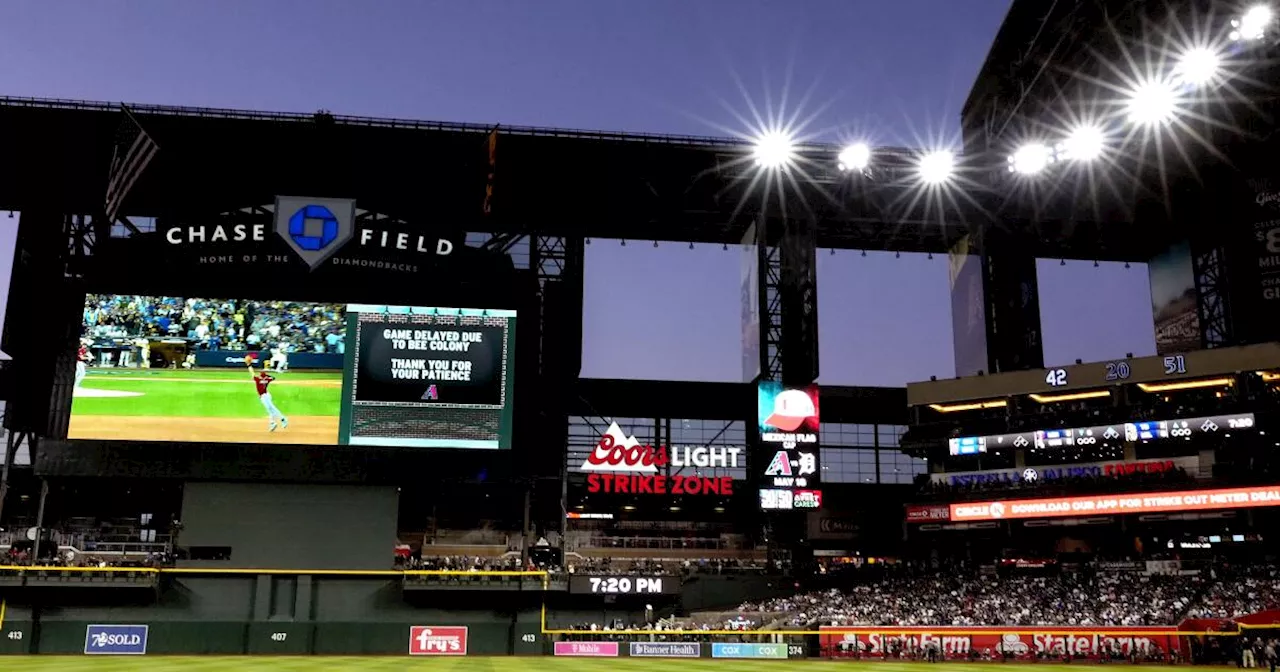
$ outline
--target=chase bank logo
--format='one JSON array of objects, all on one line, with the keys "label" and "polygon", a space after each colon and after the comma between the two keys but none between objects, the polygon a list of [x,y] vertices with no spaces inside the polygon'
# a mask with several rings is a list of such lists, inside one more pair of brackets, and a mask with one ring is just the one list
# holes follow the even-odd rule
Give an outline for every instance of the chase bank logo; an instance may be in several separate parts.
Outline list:
[{"label": "chase bank logo", "polygon": [[304,262],[313,270],[327,260],[350,240],[354,233],[355,201],[345,199],[303,198],[282,196],[276,198],[275,211],[275,230]]}]

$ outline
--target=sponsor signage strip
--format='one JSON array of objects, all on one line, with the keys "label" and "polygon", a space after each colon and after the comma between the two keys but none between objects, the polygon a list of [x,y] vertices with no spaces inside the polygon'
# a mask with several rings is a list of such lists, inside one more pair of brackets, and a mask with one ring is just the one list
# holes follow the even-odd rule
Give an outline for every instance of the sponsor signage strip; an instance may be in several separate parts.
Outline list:
[{"label": "sponsor signage strip", "polygon": [[86,626],[84,654],[89,655],[146,655],[149,625],[113,625],[95,624]]},{"label": "sponsor signage strip", "polygon": [[1176,628],[1169,627],[1166,636],[1160,628],[1146,628],[1140,631],[1118,628],[1083,629],[1078,632],[1066,631],[1047,633],[1006,632],[995,628],[985,631],[978,629],[899,629],[881,633],[856,631],[823,625],[820,630],[831,632],[820,636],[822,649],[832,653],[857,651],[863,657],[886,657],[892,643],[907,644],[914,648],[937,647],[945,657],[967,657],[971,651],[989,651],[994,655],[1007,654],[1016,658],[1032,658],[1044,655],[1052,656],[1067,653],[1076,658],[1096,658],[1103,652],[1128,657],[1130,653],[1141,654],[1158,650],[1165,653],[1170,646],[1181,647]]},{"label": "sponsor signage strip", "polygon": [[1280,505],[1280,484],[1274,486],[1090,496],[960,503],[950,505],[950,518],[953,522],[1137,513],[1152,513],[1174,511],[1194,511],[1260,507]]},{"label": "sponsor signage strip", "polygon": [[561,641],[554,644],[554,656],[580,657],[616,657],[620,655],[619,642],[565,642]]},{"label": "sponsor signage strip", "polygon": [[788,648],[786,644],[736,643],[712,643],[712,658],[750,659],[787,659]]},{"label": "sponsor signage strip", "polygon": [[630,642],[629,647],[629,656],[634,657],[697,658],[701,657],[701,644],[696,642]]},{"label": "sponsor signage strip", "polygon": [[468,626],[411,626],[409,633],[409,655],[436,656],[463,656],[467,655],[468,639]]},{"label": "sponsor signage strip", "polygon": [[1121,461],[1108,461],[1092,463],[1054,465],[1013,469],[936,473],[930,476],[932,482],[960,486],[991,483],[1019,483],[1024,481],[1057,480],[1069,478],[1123,477],[1135,474],[1162,473],[1180,468],[1194,474],[1198,473],[1200,465],[1199,458],[1194,456],[1165,459],[1143,460],[1129,462]]}]

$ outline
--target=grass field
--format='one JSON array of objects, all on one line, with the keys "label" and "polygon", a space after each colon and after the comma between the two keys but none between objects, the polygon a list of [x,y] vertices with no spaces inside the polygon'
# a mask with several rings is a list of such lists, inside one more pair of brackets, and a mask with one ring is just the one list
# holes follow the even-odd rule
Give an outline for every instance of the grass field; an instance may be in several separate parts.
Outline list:
[{"label": "grass field", "polygon": [[342,380],[340,372],[281,372],[269,388],[277,407],[289,418],[289,429],[268,433],[267,418],[246,368],[227,369],[179,370],[141,369],[91,369],[74,396],[68,436],[72,438],[332,444],[336,442]]},{"label": "grass field", "polygon": [[14,656],[0,658],[0,665],[11,664],[13,669],[25,672],[204,672],[245,671],[249,672],[332,671],[364,672],[368,671],[485,672],[665,672],[669,670],[731,672],[837,670],[844,672],[910,672],[922,670],[942,670],[962,672],[1068,672],[1081,669],[1082,664],[1002,664],[857,662],[820,660],[798,661],[763,661],[611,658],[606,659],[533,657],[520,658],[498,657],[421,658],[399,657],[170,657]]}]

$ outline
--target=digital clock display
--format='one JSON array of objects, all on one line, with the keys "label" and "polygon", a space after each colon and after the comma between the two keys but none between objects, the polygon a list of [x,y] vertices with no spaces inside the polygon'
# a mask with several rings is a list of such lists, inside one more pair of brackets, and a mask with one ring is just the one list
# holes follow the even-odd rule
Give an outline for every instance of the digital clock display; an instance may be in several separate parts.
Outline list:
[{"label": "digital clock display", "polygon": [[677,576],[649,576],[643,575],[589,576],[575,575],[570,578],[570,594],[632,595],[671,594],[678,594],[681,581]]}]

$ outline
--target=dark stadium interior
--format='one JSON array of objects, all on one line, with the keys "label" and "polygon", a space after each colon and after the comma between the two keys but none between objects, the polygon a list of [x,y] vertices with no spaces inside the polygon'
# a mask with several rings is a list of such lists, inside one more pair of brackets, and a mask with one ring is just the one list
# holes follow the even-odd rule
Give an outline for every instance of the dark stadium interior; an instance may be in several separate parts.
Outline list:
[{"label": "dark stadium interior", "polygon": [[[108,103],[0,98],[0,208],[22,212],[3,348],[14,360],[0,368],[7,440],[0,504],[0,653],[80,653],[100,623],[147,630],[153,653],[404,654],[407,634],[446,647],[459,636],[468,654],[559,655],[563,644],[695,643],[709,657],[714,643],[785,644],[790,657],[1112,660],[1214,663],[1260,659],[1280,627],[1280,318],[1264,287],[1253,229],[1280,187],[1272,165],[1279,136],[1253,133],[1274,122],[1275,91],[1249,86],[1250,105],[1227,105],[1245,132],[1212,129],[1216,150],[1197,149],[1166,173],[1137,158],[1125,188],[1085,198],[1091,176],[1073,173],[1036,188],[1005,179],[1001,157],[973,199],[921,217],[901,210],[908,150],[884,149],[883,164],[855,178],[827,166],[800,188],[817,207],[797,218],[753,198],[740,141],[505,127],[492,213],[483,213],[489,126],[139,105],[131,109],[164,148],[113,221],[100,204],[122,114]],[[67,438],[81,379],[103,380],[118,367],[78,355],[86,295],[113,294],[516,310],[510,450]],[[749,381],[730,383],[582,379],[584,251],[590,237],[755,245],[758,278],[742,292],[758,321],[743,328]],[[955,338],[957,377],[890,388],[824,386],[810,394],[819,373],[815,252],[820,247],[950,254],[982,291],[952,293],[954,320],[977,311],[982,323]],[[1121,360],[1044,367],[1035,258],[1146,262],[1179,240],[1192,250],[1198,347]],[[1111,33],[1152,31],[1143,3],[1015,1],[963,111],[966,154],[988,158],[1090,86],[1063,73],[1099,71],[1098,59],[1116,52]],[[340,256],[315,268],[288,254],[288,214],[273,211],[282,193],[354,200]],[[170,239],[168,232],[256,226],[273,235],[255,241]],[[249,350],[227,349],[220,363],[239,374]],[[1174,16],[1217,3],[1173,2]],[[826,158],[839,148],[810,144],[801,153]],[[1274,84],[1272,58],[1254,80]],[[30,463],[15,462],[18,445],[29,446]]]}]

